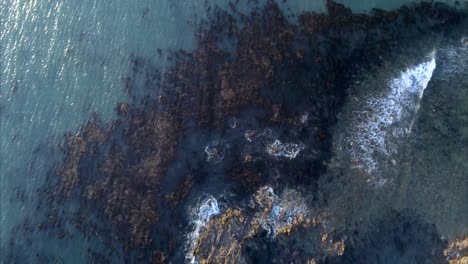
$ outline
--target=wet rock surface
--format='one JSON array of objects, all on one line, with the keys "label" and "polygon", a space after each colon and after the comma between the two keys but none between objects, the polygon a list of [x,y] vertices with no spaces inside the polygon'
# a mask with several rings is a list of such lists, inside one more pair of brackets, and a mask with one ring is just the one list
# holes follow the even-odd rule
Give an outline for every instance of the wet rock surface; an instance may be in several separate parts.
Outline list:
[{"label": "wet rock surface", "polygon": [[[275,1],[268,1],[264,4],[254,2],[255,7],[248,14],[238,11],[234,2],[230,10],[212,9],[208,20],[201,24],[197,34],[197,47],[192,51],[174,51],[168,55],[175,65],[163,73],[151,63],[155,58],[130,57],[131,72],[121,81],[130,98],[130,102],[116,105],[118,119],[109,124],[102,124],[97,118],[84,125],[76,135],[66,135],[62,149],[64,158],[50,176],[50,185],[40,191],[48,208],[46,221],[31,223],[27,221],[17,228],[30,241],[41,232],[65,241],[78,236],[107,249],[103,255],[89,246],[88,257],[90,263],[179,263],[183,262],[220,263],[431,263],[465,259],[466,249],[455,243],[444,253],[447,246],[434,226],[421,220],[410,211],[403,212],[388,210],[385,214],[364,219],[362,225],[350,227],[329,204],[328,198],[338,194],[324,194],[319,181],[328,173],[337,116],[347,97],[347,88],[355,74],[378,65],[394,51],[419,37],[438,39],[467,24],[466,14],[441,4],[423,3],[391,11],[374,10],[371,14],[354,14],[343,5],[327,1],[328,15],[308,12],[299,15],[297,24],[290,21]],[[188,212],[202,193],[217,193],[216,199],[200,210],[196,230]],[[21,263],[21,256],[15,253],[24,250],[12,240],[8,253],[9,263]],[[50,263],[51,257],[38,255],[35,260],[39,263]],[[336,180],[341,175],[327,175],[326,179]]]},{"label": "wet rock surface", "polygon": [[459,238],[449,242],[449,243],[448,247],[444,250],[444,254],[449,261],[450,264],[460,264],[467,263],[468,261],[468,237],[464,236],[466,237]]}]

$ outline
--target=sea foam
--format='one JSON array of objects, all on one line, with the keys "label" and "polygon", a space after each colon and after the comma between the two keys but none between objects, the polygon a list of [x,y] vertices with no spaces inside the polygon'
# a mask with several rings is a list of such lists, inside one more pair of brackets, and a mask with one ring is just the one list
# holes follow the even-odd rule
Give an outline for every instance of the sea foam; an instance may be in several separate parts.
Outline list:
[{"label": "sea foam", "polygon": [[187,259],[192,263],[198,263],[195,256],[193,256],[193,251],[195,244],[198,239],[200,235],[204,231],[206,226],[209,222],[212,217],[220,214],[220,210],[218,205],[218,201],[214,197],[210,196],[201,202],[200,202],[199,206],[194,209],[191,213],[191,219],[193,219],[192,223],[194,227],[194,230],[188,234],[188,238]]},{"label": "sea foam", "polygon": [[431,52],[429,60],[412,67],[410,67],[400,73],[398,77],[388,81],[389,90],[383,97],[371,97],[367,99],[362,109],[353,112],[353,123],[350,135],[346,141],[349,150],[354,163],[354,167],[361,169],[369,174],[373,176],[373,182],[379,185],[385,184],[386,179],[379,177],[379,161],[384,160],[390,160],[394,163],[395,161],[390,156],[396,154],[400,140],[411,132],[424,92],[429,82],[436,67],[435,52]]}]

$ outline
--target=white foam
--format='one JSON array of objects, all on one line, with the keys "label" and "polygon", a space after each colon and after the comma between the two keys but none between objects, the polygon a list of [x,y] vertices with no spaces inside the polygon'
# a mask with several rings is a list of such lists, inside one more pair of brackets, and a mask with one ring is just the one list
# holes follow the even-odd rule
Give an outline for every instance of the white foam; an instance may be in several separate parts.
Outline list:
[{"label": "white foam", "polygon": [[271,137],[272,133],[271,129],[267,128],[262,131],[256,130],[247,130],[244,135],[245,139],[249,142],[252,142],[259,138],[263,138],[264,137],[268,138]]},{"label": "white foam", "polygon": [[461,44],[466,47],[468,47],[468,37],[462,37],[460,40]]},{"label": "white foam", "polygon": [[[267,232],[266,237],[272,240],[281,228],[291,226],[295,220],[306,217],[309,211],[306,205],[304,198],[296,191],[291,189],[287,189],[279,196],[275,193],[272,187],[268,186],[260,187],[256,194],[251,197],[249,206],[255,212],[253,217],[260,227]],[[190,212],[190,219],[192,219],[193,229],[187,236],[186,258],[189,263],[198,263],[197,257],[193,255],[194,248],[201,234],[206,231],[206,228],[212,217],[221,213],[216,199],[210,196],[201,202]]]},{"label": "white foam", "polygon": [[276,140],[272,143],[267,145],[266,150],[268,154],[278,157],[285,157],[291,159],[296,158],[300,152],[305,148],[303,147],[305,146],[294,143],[283,143],[282,144],[280,140]]},{"label": "white foam", "polygon": [[309,120],[309,113],[305,112],[307,113],[303,113],[300,117],[300,122],[303,124],[307,124]]},{"label": "white foam", "polygon": [[[301,217],[305,217],[308,211],[304,201],[300,195],[295,190],[288,189],[283,192],[281,196],[276,195],[271,186],[264,186],[258,190],[256,195],[251,199],[251,206],[257,208],[256,220],[260,226],[267,232],[266,237],[272,239],[276,236],[279,229],[283,228],[283,227],[292,225],[294,219]],[[271,206],[271,210],[267,213],[268,210],[265,209]]]},{"label": "white foam", "polygon": [[[349,151],[355,163],[355,167],[359,168],[371,175],[378,176],[378,169],[379,165],[375,158],[376,156],[384,160],[397,152],[397,149],[400,139],[410,133],[424,92],[432,76],[433,72],[436,67],[435,55],[434,51],[430,56],[429,60],[407,69],[401,72],[399,76],[389,82],[389,91],[385,96],[378,98],[374,97],[368,98],[364,106],[361,110],[353,112],[353,123],[351,135],[346,142]],[[380,185],[385,184],[386,180],[379,178],[375,181]]]},{"label": "white foam", "polygon": [[206,145],[204,151],[207,157],[207,161],[213,163],[217,163],[223,160],[225,156],[229,149],[229,145],[227,144],[222,144],[218,142],[214,141],[216,142],[211,142],[210,144]]},{"label": "white foam", "polygon": [[200,235],[205,229],[211,218],[212,217],[220,214],[220,210],[218,205],[218,201],[214,197],[210,196],[202,201],[196,209],[192,211],[191,215],[191,219],[195,219],[192,222],[194,228],[193,232],[188,234],[188,242],[187,253],[186,258],[192,263],[198,263],[195,256],[193,256],[193,251],[196,243]]}]

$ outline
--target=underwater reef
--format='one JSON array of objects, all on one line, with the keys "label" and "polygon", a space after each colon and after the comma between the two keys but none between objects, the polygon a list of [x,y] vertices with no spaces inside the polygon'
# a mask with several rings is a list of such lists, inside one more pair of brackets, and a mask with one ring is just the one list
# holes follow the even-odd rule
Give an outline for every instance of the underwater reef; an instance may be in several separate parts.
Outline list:
[{"label": "underwater reef", "polygon": [[[64,157],[51,171],[46,184],[37,191],[40,198],[38,215],[46,211],[45,218],[30,219],[18,225],[18,233],[33,244],[37,236],[45,234],[65,241],[80,238],[86,240],[89,263],[444,263],[464,263],[467,257],[466,234],[454,242],[445,240],[435,226],[410,209],[400,210],[384,205],[378,213],[365,215],[358,224],[345,215],[351,212],[334,205],[343,202],[340,185],[349,185],[347,170],[362,180],[363,193],[386,188],[398,181],[385,173],[398,161],[402,145],[413,129],[423,94],[437,66],[436,48],[445,41],[467,46],[461,39],[468,34],[468,5],[455,8],[439,3],[411,4],[392,11],[374,10],[368,14],[355,14],[343,5],[328,0],[326,14],[308,12],[292,15],[281,9],[275,1],[249,1],[249,12],[240,11],[237,3],[231,3],[229,9],[211,8],[207,19],[197,29],[195,50],[160,51],[160,57],[148,58],[131,55],[128,60],[131,69],[121,82],[130,100],[116,105],[117,119],[109,123],[102,122],[97,115],[82,126],[79,132],[65,135],[63,143],[55,149]],[[12,239],[5,253],[5,263],[22,263],[22,253],[28,250]],[[153,62],[167,55],[173,66],[162,72]],[[55,257],[37,253],[35,263],[52,263]],[[389,89],[376,82],[379,78],[390,78]],[[352,199],[344,206],[353,207]]]}]

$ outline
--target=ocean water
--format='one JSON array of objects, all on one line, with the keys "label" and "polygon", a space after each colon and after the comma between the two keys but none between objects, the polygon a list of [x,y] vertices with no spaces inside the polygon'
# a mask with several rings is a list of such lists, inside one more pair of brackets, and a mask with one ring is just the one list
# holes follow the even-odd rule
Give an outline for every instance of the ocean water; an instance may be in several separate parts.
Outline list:
[{"label": "ocean water", "polygon": [[[35,189],[43,183],[46,175],[56,160],[47,150],[61,142],[66,131],[77,131],[78,127],[95,112],[104,120],[111,120],[114,116],[113,109],[116,102],[126,100],[121,80],[128,68],[128,59],[132,54],[149,55],[157,48],[189,48],[194,44],[185,21],[177,19],[177,14],[186,14],[187,18],[196,6],[189,3],[176,4],[171,1],[141,2],[137,5],[130,1],[118,3],[95,1],[74,1],[66,2],[44,1],[3,1],[2,6],[2,31],[1,126],[1,204],[1,234],[2,256],[5,256],[5,246],[11,236],[15,235],[13,227],[17,222],[27,217],[33,217],[31,208],[15,201],[16,192],[23,192],[30,205],[35,206]],[[65,248],[59,244],[44,240],[42,245],[35,245],[31,248],[40,252],[42,247],[47,247],[58,256],[68,255],[78,263],[83,263],[84,252],[80,252],[80,242]],[[161,65],[167,62],[161,61]]]},{"label": "ocean water", "polygon": [[[93,1],[58,2],[50,1],[3,1],[2,6],[2,52],[1,107],[2,111],[1,126],[1,187],[1,210],[2,232],[8,233],[12,226],[16,221],[15,216],[26,214],[28,209],[12,203],[12,196],[18,187],[25,188],[29,194],[35,186],[39,186],[53,159],[48,159],[45,153],[37,154],[38,149],[56,145],[63,140],[63,135],[69,131],[75,131],[96,112],[101,119],[108,121],[115,117],[114,110],[115,103],[127,100],[121,80],[129,69],[129,57],[133,55],[146,56],[155,56],[157,49],[191,49],[194,44],[193,34],[194,28],[187,25],[188,20],[196,22],[202,10],[200,6],[189,1],[177,3],[170,1],[149,1],[136,4],[131,1],[116,3]],[[156,61],[164,68],[168,62],[163,59]],[[6,240],[6,234],[2,238],[2,245]]]},{"label": "ocean water", "polygon": [[[62,1],[4,0],[1,6],[0,167],[0,263],[9,263],[6,255],[21,255],[21,259],[29,263],[85,263],[90,262],[87,247],[105,253],[107,249],[99,242],[99,236],[90,239],[77,233],[73,238],[65,241],[39,233],[29,237],[17,224],[36,218],[39,206],[44,206],[37,193],[37,188],[42,188],[63,160],[63,156],[56,148],[63,143],[65,133],[75,134],[86,121],[95,116],[107,124],[116,118],[115,104],[129,101],[123,80],[131,70],[131,60],[135,57],[146,57],[163,72],[174,64],[166,54],[181,49],[190,51],[196,48],[195,32],[206,15],[206,6],[228,7],[228,1],[221,0],[199,1],[184,0],[102,1]],[[426,222],[434,223],[443,237],[454,238],[468,233],[467,162],[467,154],[468,56],[466,45],[461,44],[462,35],[458,44],[443,43],[431,52],[429,61],[408,65],[400,73],[388,72],[395,81],[392,85],[401,87],[397,81],[406,78],[411,82],[421,82],[419,90],[407,92],[405,100],[413,101],[415,93],[417,106],[411,109],[399,105],[389,106],[402,91],[393,91],[387,97],[376,94],[377,99],[367,98],[381,108],[371,122],[361,121],[376,127],[369,128],[366,141],[371,149],[384,143],[385,127],[376,135],[370,133],[382,124],[390,126],[394,123],[374,119],[393,111],[402,111],[411,116],[411,122],[405,124],[405,128],[415,132],[406,137],[409,143],[397,146],[399,152],[377,161],[381,154],[356,154],[358,159],[366,159],[364,173],[358,169],[350,173],[359,179],[346,181],[343,198],[335,198],[329,206],[338,208],[343,201],[357,201],[362,180],[379,180],[390,185],[384,190],[374,187],[380,183],[370,184],[364,192],[377,201],[368,208],[392,207],[400,209],[411,208],[422,214]],[[338,0],[357,13],[368,13],[373,7],[392,11],[410,1]],[[307,11],[326,12],[326,1],[292,0],[280,3],[281,8],[291,14]],[[284,139],[281,153],[276,152],[281,140],[269,140],[274,157],[296,158],[306,146]],[[391,172],[382,178],[375,176],[373,162],[382,162],[382,168]],[[376,81],[361,80],[356,85],[364,95]],[[360,107],[376,107],[346,102],[343,116]],[[216,209],[210,208],[208,217],[201,215],[201,224],[206,225],[212,215],[220,214],[217,202]],[[350,117],[342,119],[336,129],[344,128],[352,132]],[[125,252],[109,258],[116,263],[126,263]],[[337,153],[341,151],[340,144],[347,140],[333,142]],[[342,214],[354,215],[356,208],[347,208]],[[420,72],[427,70],[422,80],[414,80]],[[360,211],[350,218],[357,218],[366,214]],[[9,252],[14,249],[26,249],[30,252]],[[70,208],[62,208],[73,211],[77,204],[70,203]],[[388,168],[392,162],[405,165]],[[455,6],[457,1],[452,0],[445,3]],[[13,239],[19,246],[9,247]],[[326,183],[324,188],[336,188]],[[242,6],[248,11],[250,3]],[[40,261],[40,255],[48,256]],[[341,154],[336,155],[338,164]],[[366,100],[358,93],[360,100]]]}]

